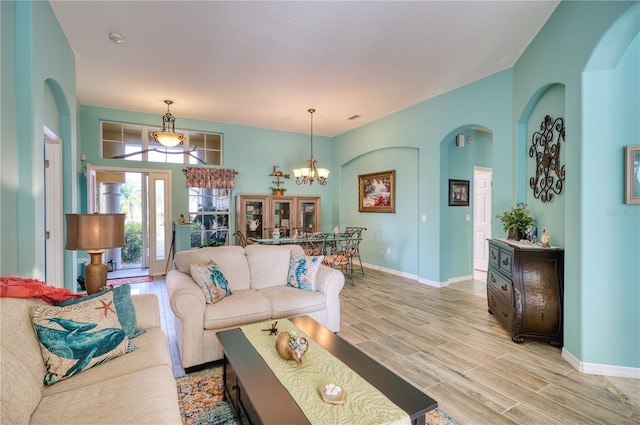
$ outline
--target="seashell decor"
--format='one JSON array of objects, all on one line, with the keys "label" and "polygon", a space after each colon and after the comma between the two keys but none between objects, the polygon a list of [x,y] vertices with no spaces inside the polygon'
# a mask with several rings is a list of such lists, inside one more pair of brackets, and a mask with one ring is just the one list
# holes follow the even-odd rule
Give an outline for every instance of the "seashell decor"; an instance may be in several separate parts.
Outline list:
[{"label": "seashell decor", "polygon": [[294,360],[298,365],[302,365],[302,359],[308,348],[308,342],[306,338],[302,337],[297,337],[292,330],[292,334],[286,331],[280,333],[276,341],[276,350],[281,357],[286,360]]}]

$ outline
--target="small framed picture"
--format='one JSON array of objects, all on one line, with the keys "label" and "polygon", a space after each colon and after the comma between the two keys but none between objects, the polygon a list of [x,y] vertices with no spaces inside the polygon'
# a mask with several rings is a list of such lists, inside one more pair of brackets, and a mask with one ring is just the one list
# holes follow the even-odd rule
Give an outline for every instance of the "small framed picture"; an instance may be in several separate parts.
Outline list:
[{"label": "small framed picture", "polygon": [[449,199],[448,206],[469,206],[469,180],[459,180],[449,179]]},{"label": "small framed picture", "polygon": [[640,146],[627,146],[625,154],[625,204],[640,204]]},{"label": "small framed picture", "polygon": [[358,175],[359,185],[359,212],[370,212],[395,213],[395,169],[387,171]]}]

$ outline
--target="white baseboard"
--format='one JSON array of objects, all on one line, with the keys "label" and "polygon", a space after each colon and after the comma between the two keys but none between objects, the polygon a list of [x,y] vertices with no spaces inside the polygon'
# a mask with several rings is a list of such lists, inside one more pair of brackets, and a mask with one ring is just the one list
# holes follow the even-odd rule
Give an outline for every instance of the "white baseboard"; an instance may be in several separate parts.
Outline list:
[{"label": "white baseboard", "polygon": [[407,273],[392,269],[390,269],[376,265],[365,263],[363,263],[363,266],[373,269],[391,274],[409,279],[415,280],[419,283],[439,288],[448,286],[450,282],[439,282],[423,279],[416,275]]},{"label": "white baseboard", "polygon": [[623,366],[610,365],[582,362],[563,347],[562,352],[562,356],[569,364],[582,373],[589,374],[620,377],[627,378],[640,379],[640,368],[627,367]]},{"label": "white baseboard", "polygon": [[465,276],[462,276],[448,279],[448,283],[451,284],[464,281],[473,280],[473,275],[469,275]]}]

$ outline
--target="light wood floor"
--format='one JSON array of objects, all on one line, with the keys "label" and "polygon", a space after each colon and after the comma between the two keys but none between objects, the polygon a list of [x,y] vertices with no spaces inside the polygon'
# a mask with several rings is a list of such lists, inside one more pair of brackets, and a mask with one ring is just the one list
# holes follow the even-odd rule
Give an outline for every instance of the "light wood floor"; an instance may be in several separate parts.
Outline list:
[{"label": "light wood floor", "polygon": [[[453,284],[445,288],[433,288],[408,279],[366,268],[365,277],[355,272],[355,287],[348,278],[341,294],[342,329],[339,335],[423,390],[438,402],[442,410],[462,424],[640,424],[640,380],[589,375],[578,372],[561,357],[561,350],[543,342],[529,341],[516,345],[487,310],[485,280],[472,280]],[[156,279],[153,283],[132,285],[142,292],[153,292],[159,296],[163,307],[163,326],[169,337],[174,363],[174,375],[181,376],[184,372],[179,363],[172,313],[168,306],[164,280]]]}]

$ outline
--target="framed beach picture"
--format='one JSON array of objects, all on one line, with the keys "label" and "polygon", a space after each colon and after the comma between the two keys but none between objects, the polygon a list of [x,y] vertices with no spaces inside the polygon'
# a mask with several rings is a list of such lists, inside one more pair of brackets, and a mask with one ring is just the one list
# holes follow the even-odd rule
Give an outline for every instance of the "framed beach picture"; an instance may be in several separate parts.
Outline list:
[{"label": "framed beach picture", "polygon": [[627,146],[625,156],[625,204],[640,204],[640,146]]},{"label": "framed beach picture", "polygon": [[370,212],[395,213],[395,169],[387,171],[358,175],[359,187],[359,212]]},{"label": "framed beach picture", "polygon": [[449,179],[449,199],[448,206],[469,206],[469,180],[457,180]]}]

